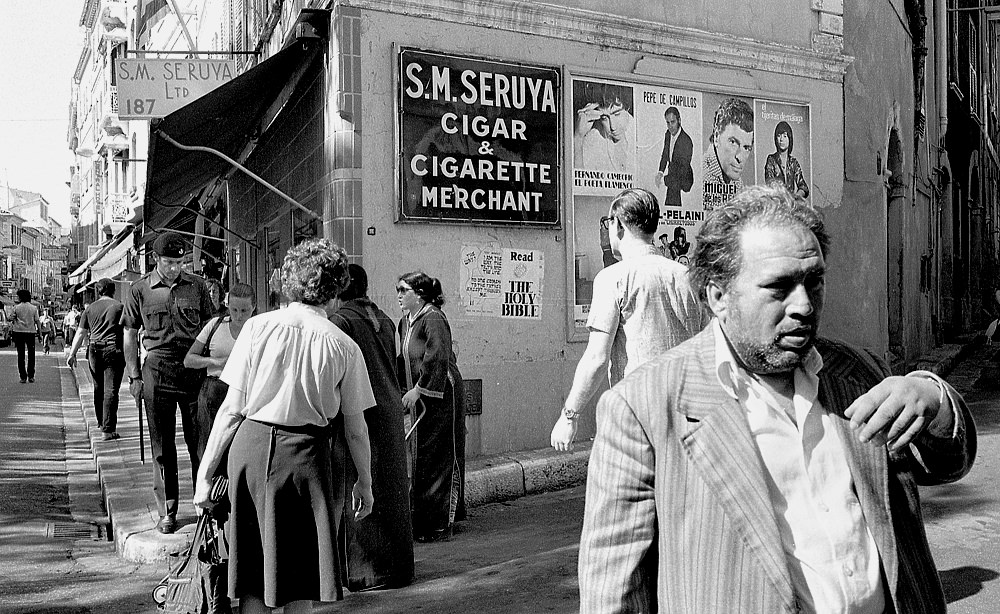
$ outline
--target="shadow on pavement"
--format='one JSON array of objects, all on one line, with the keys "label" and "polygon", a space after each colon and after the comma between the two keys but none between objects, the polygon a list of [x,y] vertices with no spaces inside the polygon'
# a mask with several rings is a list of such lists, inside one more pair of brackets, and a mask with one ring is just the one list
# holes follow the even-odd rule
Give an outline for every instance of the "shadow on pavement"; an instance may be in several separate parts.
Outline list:
[{"label": "shadow on pavement", "polygon": [[947,603],[953,603],[978,593],[983,589],[984,583],[1000,577],[1000,573],[994,570],[975,566],[965,566],[939,572]]}]

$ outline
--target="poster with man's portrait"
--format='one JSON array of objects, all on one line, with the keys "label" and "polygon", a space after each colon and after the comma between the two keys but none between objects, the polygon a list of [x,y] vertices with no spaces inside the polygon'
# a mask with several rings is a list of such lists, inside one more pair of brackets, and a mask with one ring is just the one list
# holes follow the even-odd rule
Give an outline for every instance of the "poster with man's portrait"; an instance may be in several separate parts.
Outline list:
[{"label": "poster with man's portrait", "polygon": [[574,195],[584,195],[615,196],[623,190],[633,186],[636,169],[636,129],[634,113],[633,86],[607,81],[573,79],[572,84],[573,112],[573,142]]},{"label": "poster with man's portrait", "polygon": [[756,164],[759,183],[771,185],[776,183],[785,187],[792,193],[809,201],[812,185],[810,111],[810,106],[758,99],[755,103],[755,109],[758,143],[756,149]]},{"label": "poster with man's portrait", "polygon": [[666,257],[687,264],[692,242],[704,219],[702,188],[703,140],[703,93],[688,90],[645,86],[636,89],[636,110],[638,162],[638,186],[649,190],[656,196],[661,206],[660,223],[656,233],[655,244]]},{"label": "poster with man's portrait", "polygon": [[754,152],[757,145],[758,135],[755,126],[754,99],[724,94],[705,93],[704,98],[703,129],[703,152],[702,174],[704,211],[710,211],[728,202],[734,194],[745,186],[757,183]]}]

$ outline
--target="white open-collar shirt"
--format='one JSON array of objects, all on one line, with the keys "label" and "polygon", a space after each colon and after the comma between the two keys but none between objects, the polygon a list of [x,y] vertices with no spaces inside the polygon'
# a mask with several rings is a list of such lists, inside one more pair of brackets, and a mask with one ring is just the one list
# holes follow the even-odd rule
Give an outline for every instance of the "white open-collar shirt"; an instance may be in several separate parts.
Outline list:
[{"label": "white open-collar shirt", "polygon": [[721,385],[744,409],[765,470],[765,476],[792,582],[802,612],[821,614],[882,614],[885,606],[880,560],[876,545],[864,518],[847,461],[844,444],[818,399],[819,372],[824,363],[815,347],[809,352],[802,366],[794,371],[794,396],[791,411],[785,411],[758,379],[735,360],[718,320],[713,320],[717,374]]}]

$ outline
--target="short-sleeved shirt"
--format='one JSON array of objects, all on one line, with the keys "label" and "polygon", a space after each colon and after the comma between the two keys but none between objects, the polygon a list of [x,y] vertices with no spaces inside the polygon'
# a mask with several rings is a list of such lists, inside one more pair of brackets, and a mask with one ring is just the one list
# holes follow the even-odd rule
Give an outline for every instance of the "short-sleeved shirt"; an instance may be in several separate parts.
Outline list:
[{"label": "short-sleeved shirt", "polygon": [[121,322],[125,328],[144,329],[143,344],[146,351],[169,353],[181,359],[190,347],[203,326],[214,314],[212,303],[204,283],[200,277],[182,271],[174,283],[169,285],[155,269],[132,284],[126,298]]},{"label": "short-sleeved shirt", "polygon": [[65,314],[63,321],[63,325],[66,327],[78,327],[78,318],[80,315],[77,311],[70,311]]},{"label": "short-sleeved shirt", "polygon": [[23,302],[15,305],[14,310],[14,316],[12,322],[12,332],[24,333],[27,332],[34,334],[38,331],[39,315],[37,307],[31,303]]},{"label": "short-sleeved shirt", "polygon": [[354,415],[376,405],[365,362],[359,346],[328,319],[322,308],[293,302],[286,308],[252,317],[244,324],[220,379],[243,394],[243,416],[262,422],[286,426],[325,426],[341,412],[347,415]]},{"label": "short-sleeved shirt", "polygon": [[613,336],[609,368],[609,381],[612,386],[637,367],[693,336],[709,321],[689,282],[685,266],[662,256],[656,247],[649,245],[646,253],[625,259],[600,271],[594,280],[593,297],[587,323],[589,330],[604,332]]},{"label": "short-sleeved shirt", "polygon": [[110,345],[119,348],[123,348],[123,327],[121,323],[122,314],[124,307],[120,301],[110,297],[102,297],[87,307],[80,318],[79,328],[84,331],[90,331],[90,342],[91,346]]},{"label": "short-sleeved shirt", "polygon": [[[203,329],[198,335],[196,341],[205,344],[208,340],[209,356],[213,358],[223,358],[228,359],[231,353],[236,340],[232,336],[230,329],[230,320],[226,319],[218,325],[213,335],[212,330],[219,318],[225,316],[219,316],[208,321]],[[222,374],[223,367],[210,367],[206,369],[207,375],[218,377]],[[212,335],[209,341],[210,334]]]}]

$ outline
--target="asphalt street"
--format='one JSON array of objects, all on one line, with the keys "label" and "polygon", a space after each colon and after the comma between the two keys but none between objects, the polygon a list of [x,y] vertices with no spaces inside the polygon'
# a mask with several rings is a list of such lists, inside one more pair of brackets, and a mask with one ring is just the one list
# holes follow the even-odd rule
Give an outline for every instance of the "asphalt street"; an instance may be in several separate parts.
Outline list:
[{"label": "asphalt street", "polygon": [[[140,565],[123,562],[108,541],[93,465],[73,383],[59,353],[38,357],[36,384],[19,384],[16,372],[16,358],[12,349],[0,349],[0,472],[0,613],[135,613],[156,611],[149,591],[167,571],[163,563]],[[577,611],[576,580],[577,545],[582,517],[584,486],[473,508],[450,542],[416,545],[417,579],[412,586],[395,590],[348,594],[345,602],[316,609],[320,612],[344,611],[382,613],[410,612],[491,614]],[[949,377],[970,402],[979,430],[979,456],[971,474],[958,484],[922,489],[923,507],[928,532],[953,614],[993,613],[1000,598],[1000,490],[994,478],[1000,460],[1000,362],[993,361],[994,348],[979,348],[967,356]]]}]

